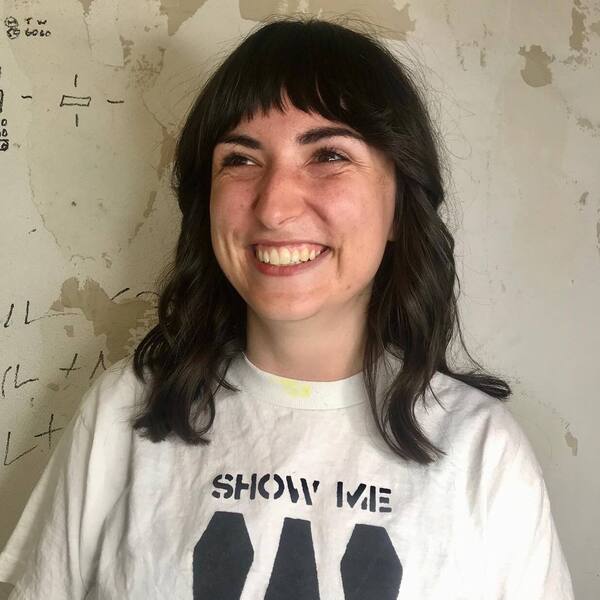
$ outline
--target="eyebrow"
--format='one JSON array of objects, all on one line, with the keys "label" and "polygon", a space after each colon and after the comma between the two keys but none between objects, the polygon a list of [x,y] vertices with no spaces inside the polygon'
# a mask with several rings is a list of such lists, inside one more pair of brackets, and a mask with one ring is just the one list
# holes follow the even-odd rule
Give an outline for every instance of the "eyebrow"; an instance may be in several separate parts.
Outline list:
[{"label": "eyebrow", "polygon": [[[357,133],[349,129],[342,127],[327,126],[310,129],[296,137],[296,143],[303,145],[311,144],[326,138],[334,137],[338,136],[356,139],[360,141],[364,141],[363,137]],[[250,136],[243,134],[225,134],[216,144],[224,143],[237,144],[253,149],[262,149],[262,144],[256,139]]]}]

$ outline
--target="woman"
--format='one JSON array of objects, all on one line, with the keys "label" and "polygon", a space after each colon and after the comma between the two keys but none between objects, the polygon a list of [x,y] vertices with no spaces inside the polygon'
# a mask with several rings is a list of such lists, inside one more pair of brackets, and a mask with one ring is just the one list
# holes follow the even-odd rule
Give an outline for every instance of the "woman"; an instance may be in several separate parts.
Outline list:
[{"label": "woman", "polygon": [[501,400],[511,393],[506,382],[480,372],[457,373],[447,365],[446,355],[457,321],[453,240],[438,213],[444,197],[437,146],[428,114],[407,70],[373,37],[329,21],[282,19],[257,28],[215,71],[198,97],[181,132],[175,156],[174,185],[183,218],[174,265],[162,287],[158,323],[136,349],[133,363],[123,358],[93,383],[53,456],[0,560],[0,574],[16,584],[14,598],[361,599],[572,599],[570,576],[556,531],[540,466],[526,437]]}]

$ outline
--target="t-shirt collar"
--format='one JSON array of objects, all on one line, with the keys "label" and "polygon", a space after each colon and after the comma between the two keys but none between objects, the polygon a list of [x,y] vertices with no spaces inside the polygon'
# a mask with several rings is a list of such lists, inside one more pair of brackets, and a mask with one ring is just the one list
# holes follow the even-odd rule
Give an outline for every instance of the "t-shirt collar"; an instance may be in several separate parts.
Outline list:
[{"label": "t-shirt collar", "polygon": [[[367,403],[368,397],[363,378],[362,372],[343,379],[332,381],[307,381],[285,377],[270,373],[259,368],[250,361],[244,352],[241,352],[237,366],[242,390],[250,394],[257,400],[268,403],[298,409],[341,409]],[[379,380],[383,375],[384,369],[380,368]]]}]

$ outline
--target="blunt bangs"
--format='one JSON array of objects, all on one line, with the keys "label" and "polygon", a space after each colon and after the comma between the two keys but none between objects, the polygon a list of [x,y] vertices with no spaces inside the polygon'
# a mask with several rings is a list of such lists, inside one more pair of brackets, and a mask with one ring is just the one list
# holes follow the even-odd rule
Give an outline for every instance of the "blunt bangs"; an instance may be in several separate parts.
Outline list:
[{"label": "blunt bangs", "polygon": [[213,126],[212,148],[216,144],[220,136],[237,126],[243,119],[252,119],[259,109],[265,114],[272,109],[284,110],[284,95],[300,111],[317,113],[330,120],[347,124],[361,133],[367,141],[381,146],[381,135],[374,134],[363,116],[386,110],[390,99],[384,95],[384,82],[378,81],[376,75],[395,67],[392,61],[385,65],[380,64],[387,56],[385,48],[373,46],[376,42],[334,23],[310,19],[303,22],[281,20],[263,27],[243,41],[221,66],[216,77],[207,87],[207,100],[214,109],[208,120]]}]

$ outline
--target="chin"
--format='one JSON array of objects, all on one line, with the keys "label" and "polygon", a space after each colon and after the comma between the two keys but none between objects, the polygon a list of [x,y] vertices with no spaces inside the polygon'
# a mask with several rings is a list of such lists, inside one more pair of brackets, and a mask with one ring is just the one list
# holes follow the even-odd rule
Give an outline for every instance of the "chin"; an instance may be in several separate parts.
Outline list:
[{"label": "chin", "polygon": [[267,301],[263,304],[253,306],[252,310],[258,318],[274,321],[299,321],[307,319],[318,314],[320,307],[314,306],[308,306],[299,302],[295,306],[293,301],[288,301],[282,300],[280,301]]}]

